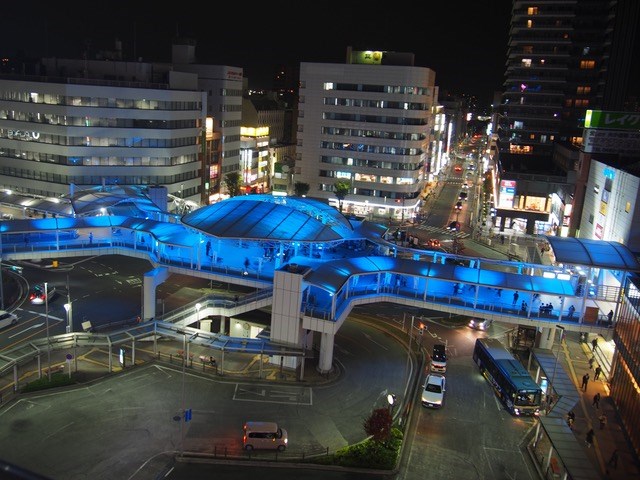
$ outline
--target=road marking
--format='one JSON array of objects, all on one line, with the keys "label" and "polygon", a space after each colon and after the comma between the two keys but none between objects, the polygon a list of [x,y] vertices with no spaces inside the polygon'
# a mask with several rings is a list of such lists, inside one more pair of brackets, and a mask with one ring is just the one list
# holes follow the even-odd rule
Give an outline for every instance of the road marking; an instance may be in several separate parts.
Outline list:
[{"label": "road marking", "polygon": [[364,337],[368,340],[382,348],[383,350],[387,350],[389,349],[385,346],[373,340],[369,334],[363,333]]},{"label": "road marking", "polygon": [[16,336],[22,335],[25,332],[31,329],[34,329],[42,327],[42,326],[46,324],[43,323],[39,323],[41,324],[35,324],[22,330],[21,331],[9,336],[8,338],[12,338]]}]

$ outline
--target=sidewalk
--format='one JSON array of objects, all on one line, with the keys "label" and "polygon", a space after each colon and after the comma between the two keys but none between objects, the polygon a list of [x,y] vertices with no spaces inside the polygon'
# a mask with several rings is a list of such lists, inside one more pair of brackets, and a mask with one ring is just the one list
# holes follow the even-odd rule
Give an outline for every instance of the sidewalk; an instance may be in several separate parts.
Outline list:
[{"label": "sidewalk", "polygon": [[[580,335],[576,332],[567,332],[565,340],[568,356],[562,355],[560,359],[580,394],[582,400],[573,408],[576,417],[573,429],[577,441],[584,446],[588,456],[598,468],[602,478],[614,480],[640,480],[640,464],[626,438],[620,419],[617,414],[614,403],[610,396],[608,377],[613,354],[613,346],[602,337],[598,337],[598,345],[595,352],[596,361],[590,369],[589,360],[594,354],[591,341],[597,336],[593,335],[588,337],[586,342],[580,342]],[[591,427],[595,433],[593,448],[587,447],[585,440],[586,434]],[[582,376],[588,372],[590,377],[586,391],[581,390]],[[618,451],[617,468],[608,464],[615,449]],[[603,372],[598,380],[594,380],[595,366],[601,364]],[[603,412],[607,418],[606,426],[602,429],[598,418]],[[598,392],[601,396],[598,409],[594,406],[593,399]]]}]

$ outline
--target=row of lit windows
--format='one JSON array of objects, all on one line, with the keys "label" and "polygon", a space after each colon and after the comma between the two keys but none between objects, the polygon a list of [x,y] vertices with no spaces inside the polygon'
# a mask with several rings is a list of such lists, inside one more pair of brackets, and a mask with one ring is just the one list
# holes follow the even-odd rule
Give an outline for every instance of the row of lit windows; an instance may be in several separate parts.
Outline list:
[{"label": "row of lit windows", "polygon": [[416,171],[421,169],[425,165],[422,161],[415,163],[408,162],[404,163],[384,161],[379,161],[366,159],[332,156],[321,156],[321,163],[344,166],[351,166],[369,168],[376,168],[400,171]]},{"label": "row of lit windows", "polygon": [[361,182],[375,183],[379,183],[393,185],[411,185],[417,183],[420,179],[417,177],[404,177],[380,176],[376,175],[350,172],[327,170],[320,170],[320,176],[324,177],[336,178]]},{"label": "row of lit windows", "polygon": [[80,137],[73,137],[58,135],[45,134],[33,131],[6,129],[0,128],[0,138],[12,140],[27,141],[35,143],[56,145],[71,146],[104,147],[128,147],[151,148],[172,148],[196,145],[197,137],[187,137],[168,139],[148,138],[138,137],[116,138],[108,138],[84,136]]},{"label": "row of lit windows", "polygon": [[419,155],[423,153],[422,149],[412,148],[403,148],[391,146],[382,146],[370,145],[359,143],[352,143],[330,142],[323,141],[321,144],[321,148],[325,149],[346,150],[368,153],[377,154],[400,155],[404,155],[408,156],[413,155]]},{"label": "row of lit windows", "polygon": [[366,115],[329,112],[323,112],[323,119],[327,120],[342,121],[350,121],[366,123],[376,123],[394,125],[410,125],[415,126],[428,125],[428,118],[413,118],[388,116]]},{"label": "row of lit windows", "polygon": [[408,110],[429,110],[429,106],[424,103],[406,102],[402,102],[382,100],[348,98],[329,97],[324,97],[324,105],[369,108],[387,109]]},{"label": "row of lit windows", "polygon": [[415,133],[393,132],[378,130],[331,127],[322,127],[321,132],[326,135],[335,135],[359,137],[377,138],[384,139],[408,141],[415,141],[424,140],[427,136],[423,133]]},{"label": "row of lit windows", "polygon": [[571,107],[573,106],[581,108],[585,108],[589,106],[589,100],[587,99],[566,99],[565,102],[565,106],[567,107]]},{"label": "row of lit windows", "polygon": [[[183,111],[193,110],[194,111],[200,111],[202,107],[202,103],[198,101],[189,102],[181,101],[171,101],[147,99],[129,99],[94,97],[70,96],[46,93],[42,93],[27,91],[12,91],[0,89],[0,100],[36,103],[55,105],[86,107],[114,108],[131,109],[154,110]],[[151,94],[152,90],[147,93]]]},{"label": "row of lit windows", "polygon": [[0,174],[4,176],[67,185],[71,184],[80,185],[100,185],[104,179],[109,183],[116,183],[122,185],[168,185],[193,179],[199,177],[199,171],[197,170],[170,175],[121,176],[116,176],[104,178],[100,176],[70,175],[62,175],[58,173],[46,172],[40,170],[18,169],[4,166],[0,168]]},{"label": "row of lit windows", "polygon": [[[86,116],[76,116],[52,114],[35,113],[12,110],[0,110],[0,119],[18,121],[39,124],[44,124],[64,126],[91,127],[122,128],[167,129],[173,129],[196,128],[199,124],[199,119],[164,120],[158,119],[126,118],[113,118]],[[24,128],[33,128],[30,124]]]},{"label": "row of lit windows", "polygon": [[0,157],[6,157],[17,158],[30,161],[73,166],[87,166],[91,165],[100,166],[169,166],[182,165],[199,161],[196,154],[182,155],[174,157],[156,157],[144,156],[140,157],[96,156],[82,157],[84,156],[69,156],[49,154],[37,152],[14,149],[2,149],[0,152]]},{"label": "row of lit windows", "polygon": [[[379,201],[389,202],[389,207],[398,206],[402,201],[417,198],[421,193],[419,189],[414,192],[406,192],[402,193],[398,192],[384,191],[373,189],[354,188],[353,194],[356,195],[366,196],[379,199]],[[324,192],[335,192],[335,183],[322,183],[318,185],[318,190]]]},{"label": "row of lit windows", "polygon": [[[410,94],[419,95],[429,95],[429,88],[413,86],[399,86],[381,85],[359,84],[336,83],[332,82],[325,82],[323,86],[323,90],[354,91],[370,92],[379,93]],[[305,88],[304,81],[300,88]]]}]

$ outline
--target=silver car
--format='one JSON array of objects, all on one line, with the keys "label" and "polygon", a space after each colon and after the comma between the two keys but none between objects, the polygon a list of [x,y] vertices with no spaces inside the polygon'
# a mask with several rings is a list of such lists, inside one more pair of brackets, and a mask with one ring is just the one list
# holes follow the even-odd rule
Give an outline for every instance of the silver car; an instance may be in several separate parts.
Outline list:
[{"label": "silver car", "polygon": [[432,374],[427,375],[424,386],[421,398],[421,402],[424,407],[439,408],[441,407],[443,403],[446,384],[446,380],[444,375]]}]

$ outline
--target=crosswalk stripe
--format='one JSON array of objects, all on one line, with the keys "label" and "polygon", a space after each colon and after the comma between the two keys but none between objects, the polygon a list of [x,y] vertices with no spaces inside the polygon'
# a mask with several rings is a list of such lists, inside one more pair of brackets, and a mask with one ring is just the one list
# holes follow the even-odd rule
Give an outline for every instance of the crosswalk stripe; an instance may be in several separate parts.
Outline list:
[{"label": "crosswalk stripe", "polygon": [[453,233],[441,227],[437,227],[430,225],[419,225],[412,228],[414,228],[422,230],[433,233],[439,233],[444,234],[451,235],[457,238],[466,238],[470,236],[470,234],[466,232],[460,232],[460,231]]}]

